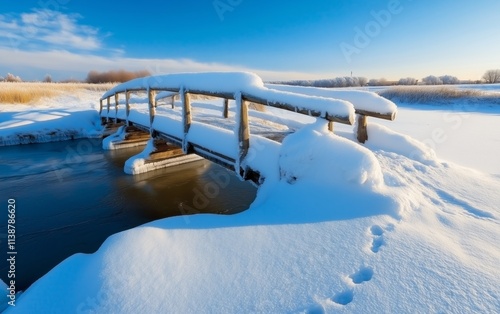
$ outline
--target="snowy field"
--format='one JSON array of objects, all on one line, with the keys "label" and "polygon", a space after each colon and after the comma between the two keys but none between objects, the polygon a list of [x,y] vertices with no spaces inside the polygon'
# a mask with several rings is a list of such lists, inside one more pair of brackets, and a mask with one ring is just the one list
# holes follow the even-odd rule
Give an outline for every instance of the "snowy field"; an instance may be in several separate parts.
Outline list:
[{"label": "snowy field", "polygon": [[[369,139],[364,146],[354,141],[352,127],[335,124],[335,135],[328,132],[325,122],[305,119],[296,122],[295,126],[313,122],[286,138],[276,156],[269,156],[268,161],[277,171],[259,189],[257,198],[247,211],[232,216],[198,215],[163,219],[111,236],[95,254],[77,254],[64,261],[18,296],[15,307],[8,307],[8,313],[323,313],[500,313],[500,192],[500,131],[500,107],[492,106],[480,107],[463,102],[453,102],[448,106],[429,104],[398,104],[398,114],[395,122],[368,118]],[[100,93],[85,92],[75,96],[46,100],[35,106],[0,105],[0,137],[5,145],[13,142],[17,135],[55,130],[75,129],[83,136],[93,136],[101,131],[96,110]]]}]

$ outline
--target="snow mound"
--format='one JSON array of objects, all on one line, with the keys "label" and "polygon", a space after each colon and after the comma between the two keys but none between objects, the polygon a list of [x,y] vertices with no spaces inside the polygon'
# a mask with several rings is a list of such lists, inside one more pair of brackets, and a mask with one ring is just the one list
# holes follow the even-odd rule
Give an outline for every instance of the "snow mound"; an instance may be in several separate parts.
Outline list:
[{"label": "snow mound", "polygon": [[315,182],[316,184],[337,186],[345,184],[380,186],[383,182],[381,169],[373,153],[367,149],[359,145],[335,135],[328,130],[327,122],[319,120],[315,123],[307,126],[295,133],[285,138],[281,150],[279,163],[281,176],[290,183],[301,180]]},{"label": "snow mound", "polygon": [[[386,195],[386,188],[382,171],[378,161],[373,153],[361,145],[336,135],[329,131],[327,123],[318,118],[315,123],[306,126],[295,133],[286,137],[281,146],[278,160],[280,180],[266,180],[259,190],[257,197],[251,207],[252,211],[259,212],[270,222],[302,223],[355,218],[370,215],[387,214],[398,218],[398,205]],[[262,208],[273,209],[261,213]],[[329,205],[325,207],[325,199]]]},{"label": "snow mound", "polygon": [[415,160],[427,165],[437,165],[437,159],[436,154],[433,149],[407,135],[395,132],[387,127],[376,123],[370,122],[367,126],[369,139],[365,144],[365,146],[373,150],[379,150],[387,152],[390,152],[405,156],[413,160]]}]

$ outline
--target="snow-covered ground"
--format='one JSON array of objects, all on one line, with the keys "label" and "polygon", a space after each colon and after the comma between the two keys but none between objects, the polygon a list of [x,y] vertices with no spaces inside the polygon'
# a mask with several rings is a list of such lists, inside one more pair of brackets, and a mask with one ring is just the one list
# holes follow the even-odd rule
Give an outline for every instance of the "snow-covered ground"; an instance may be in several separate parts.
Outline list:
[{"label": "snow-covered ground", "polygon": [[[444,107],[401,104],[396,120],[391,122],[368,118],[369,139],[364,146],[353,141],[352,127],[335,124],[336,135],[331,134],[323,121],[314,122],[287,137],[276,155],[269,154],[268,161],[276,170],[259,189],[257,198],[247,211],[232,216],[200,215],[163,219],[111,236],[95,254],[76,254],[63,262],[25,291],[7,312],[20,313],[213,313],[255,312],[260,313],[498,313],[500,309],[500,222],[500,167],[497,161],[500,151],[500,108],[476,108],[463,104]],[[12,112],[17,106],[2,106],[0,114],[0,137],[24,130],[22,125],[12,126],[5,117],[19,117],[23,114]],[[83,97],[72,104],[75,121],[88,110],[96,107],[98,96],[91,100]],[[64,110],[69,102],[55,102],[46,107],[33,109],[30,121],[42,121],[46,111]],[[81,120],[83,130],[94,130],[98,118],[94,108],[93,119]],[[55,125],[63,119],[52,119],[52,128],[64,127]]]}]

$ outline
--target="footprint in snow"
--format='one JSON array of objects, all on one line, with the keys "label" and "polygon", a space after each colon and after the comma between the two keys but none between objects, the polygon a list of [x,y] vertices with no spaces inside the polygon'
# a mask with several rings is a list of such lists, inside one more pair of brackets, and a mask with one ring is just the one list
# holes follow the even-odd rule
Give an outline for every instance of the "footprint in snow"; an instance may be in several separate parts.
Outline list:
[{"label": "footprint in snow", "polygon": [[[358,285],[371,280],[374,274],[373,267],[361,267],[358,271],[350,275],[349,277],[355,285]],[[346,305],[352,302],[354,297],[354,288],[350,288],[338,293],[330,299],[333,302],[340,305]]]},{"label": "footprint in snow", "polygon": [[374,273],[372,267],[362,267],[355,273],[349,276],[354,284],[360,284],[364,282],[370,281],[372,278]]},{"label": "footprint in snow", "polygon": [[352,289],[348,289],[346,290],[345,290],[336,294],[336,295],[331,298],[331,301],[340,305],[346,305],[352,302],[353,300],[354,294],[354,290]]},{"label": "footprint in snow", "polygon": [[375,225],[370,228],[370,230],[372,237],[372,243],[371,248],[372,252],[377,253],[385,242],[383,236],[384,231],[381,226]]}]

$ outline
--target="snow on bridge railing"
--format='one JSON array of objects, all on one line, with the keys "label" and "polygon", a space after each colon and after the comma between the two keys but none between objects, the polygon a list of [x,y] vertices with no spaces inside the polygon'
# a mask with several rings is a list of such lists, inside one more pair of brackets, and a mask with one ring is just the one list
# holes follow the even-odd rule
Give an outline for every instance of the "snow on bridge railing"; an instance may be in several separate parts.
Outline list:
[{"label": "snow on bridge railing", "polygon": [[224,117],[228,117],[228,99],[234,99],[236,103],[236,126],[238,141],[238,158],[236,158],[234,167],[237,173],[246,173],[246,169],[241,169],[240,166],[248,152],[250,140],[250,133],[248,121],[248,106],[246,102],[251,102],[283,109],[303,114],[322,118],[330,122],[338,122],[353,125],[355,113],[353,105],[348,101],[317,96],[300,94],[272,89],[265,87],[261,79],[255,74],[243,72],[208,72],[206,73],[187,73],[145,77],[132,80],[116,86],[105,93],[100,100],[100,115],[103,108],[103,100],[107,99],[107,118],[109,122],[110,99],[114,96],[115,100],[115,110],[117,115],[120,92],[125,94],[127,125],[130,112],[130,93],[138,91],[146,91],[149,109],[150,121],[149,132],[154,135],[153,122],[156,112],[157,97],[155,92],[168,92],[172,94],[179,94],[182,105],[182,118],[184,138],[182,140],[182,147],[185,153],[192,143],[188,143],[187,137],[192,121],[191,107],[189,94],[198,94],[225,98]]},{"label": "snow on bridge railing", "polygon": [[101,104],[104,99],[109,99],[119,93],[148,90],[167,91],[177,93],[181,92],[219,97],[227,99],[236,99],[237,95],[241,95],[243,101],[249,101],[300,113],[323,118],[329,121],[350,124],[354,123],[354,109],[352,104],[347,101],[274,90],[265,87],[261,79],[255,74],[243,72],[207,72],[205,73],[188,73],[161,75],[135,79],[116,86],[104,94],[101,98]]},{"label": "snow on bridge railing", "polygon": [[274,84],[265,84],[266,87],[277,90],[324,97],[345,100],[350,102],[354,105],[355,111],[358,116],[358,124],[357,137],[359,142],[364,143],[368,138],[366,124],[367,126],[367,116],[394,121],[397,113],[397,107],[395,103],[373,92],[357,90],[343,90],[327,88],[307,87],[301,86]]}]

